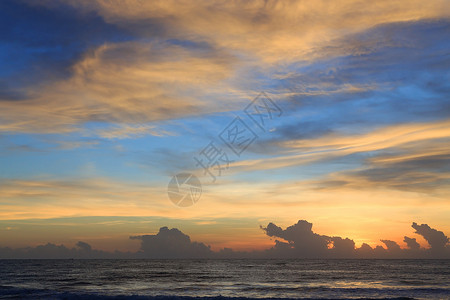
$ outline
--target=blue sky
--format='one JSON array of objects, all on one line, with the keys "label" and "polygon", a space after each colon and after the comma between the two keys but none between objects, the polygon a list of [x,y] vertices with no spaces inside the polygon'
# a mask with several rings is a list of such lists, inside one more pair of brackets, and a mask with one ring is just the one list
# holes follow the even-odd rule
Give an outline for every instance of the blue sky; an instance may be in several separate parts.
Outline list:
[{"label": "blue sky", "polygon": [[[391,239],[399,241],[412,221],[424,221],[449,232],[449,205],[450,77],[449,4],[445,1],[382,2],[361,7],[352,1],[331,7],[325,2],[309,3],[258,1],[221,3],[217,2],[142,2],[10,1],[0,2],[0,223],[5,245],[20,246],[52,240],[45,232],[55,219],[74,218],[144,218],[155,221],[147,229],[139,227],[132,234],[154,232],[166,222],[191,229],[190,236],[203,238],[217,247],[227,244],[244,249],[267,246],[270,242],[260,235],[259,223],[269,220],[285,226],[303,218],[323,225],[317,229],[341,235],[351,235],[357,243],[379,244],[379,231],[388,231]],[[178,208],[167,197],[167,183],[179,172],[191,172],[200,177],[204,191],[199,202],[188,208]],[[258,137],[240,156],[235,155],[218,136],[238,115]],[[213,183],[193,159],[212,141],[226,153],[232,162]],[[243,110],[262,92],[281,108],[282,114],[269,120],[265,131],[256,126]],[[123,245],[123,236],[90,224],[79,230],[95,232],[91,242],[103,249],[134,249],[134,245]],[[235,233],[234,238],[220,238],[223,233],[217,225],[207,234],[190,224],[228,220]],[[53,242],[76,243],[76,233],[54,234]],[[28,227],[20,224],[39,219],[42,227],[32,238]]]}]

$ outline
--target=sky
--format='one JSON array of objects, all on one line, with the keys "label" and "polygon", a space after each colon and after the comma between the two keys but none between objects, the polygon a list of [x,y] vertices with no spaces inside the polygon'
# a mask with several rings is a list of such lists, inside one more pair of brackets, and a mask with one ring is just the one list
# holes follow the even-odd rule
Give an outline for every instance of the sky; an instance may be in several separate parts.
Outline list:
[{"label": "sky", "polygon": [[148,245],[160,234],[183,240],[188,250],[220,253],[225,247],[235,252],[299,255],[305,231],[308,243],[337,252],[341,239],[352,249],[392,251],[399,255],[418,248],[437,252],[447,247],[450,224],[450,6],[449,0],[411,1],[229,1],[43,0],[39,1],[3,0],[0,6],[0,249],[22,249],[44,245],[63,245],[64,249],[153,253]]}]

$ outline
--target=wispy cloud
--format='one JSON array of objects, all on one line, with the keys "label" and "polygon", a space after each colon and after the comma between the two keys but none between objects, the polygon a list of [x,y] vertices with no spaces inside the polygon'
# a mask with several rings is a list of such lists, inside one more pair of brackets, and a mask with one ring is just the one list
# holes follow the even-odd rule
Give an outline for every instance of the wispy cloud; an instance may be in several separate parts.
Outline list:
[{"label": "wispy cloud", "polygon": [[9,179],[0,181],[2,192],[0,202],[3,208],[0,214],[0,219],[6,220],[11,219],[44,218],[59,216],[88,215],[94,210],[101,210],[106,215],[142,215],[144,210],[148,214],[159,214],[167,208],[166,200],[158,188],[144,184],[120,182],[104,178],[83,178],[85,179],[61,180],[54,179],[16,180]]},{"label": "wispy cloud", "polygon": [[[128,43],[106,44],[87,54],[72,67],[73,73],[70,78],[56,81],[29,91],[30,97],[27,101],[11,102],[0,102],[1,108],[4,114],[0,130],[14,132],[64,133],[82,130],[81,125],[89,121],[120,123],[148,122],[199,114],[217,109],[213,99],[218,87],[230,74],[233,58],[225,53],[196,53],[182,47],[165,43],[160,44],[127,42]],[[104,130],[100,133],[106,135]],[[113,129],[113,133],[118,131]]]},{"label": "wispy cloud", "polygon": [[[316,138],[276,142],[279,147],[280,155],[273,158],[269,158],[239,161],[231,164],[231,167],[241,171],[263,170],[281,168],[327,160],[359,153],[365,153],[384,150],[401,151],[406,154],[400,157],[392,158],[398,160],[416,156],[430,156],[448,153],[447,148],[450,126],[448,121],[441,122],[404,124],[385,127],[364,134],[348,135],[341,135],[333,133]],[[375,158],[372,161],[385,161],[390,158]],[[419,146],[422,151],[417,151]]]},{"label": "wispy cloud", "polygon": [[171,133],[163,130],[158,130],[156,126],[143,124],[138,125],[130,124],[124,124],[115,126],[111,129],[106,129],[96,130],[99,137],[110,139],[118,139],[133,138],[137,138],[148,135],[158,136],[171,135]]},{"label": "wispy cloud", "polygon": [[[0,140],[2,144],[0,162],[0,218],[7,220],[17,219],[99,215],[131,216],[146,215],[196,220],[201,224],[212,224],[219,218],[252,216],[266,219],[274,215],[281,216],[277,224],[294,222],[300,209],[308,219],[323,220],[322,226],[338,230],[350,229],[356,243],[375,238],[375,229],[387,231],[393,223],[414,219],[424,223],[437,219],[444,229],[448,228],[449,165],[450,131],[448,32],[450,27],[450,3],[446,0],[422,1],[381,1],[366,3],[350,0],[332,4],[328,1],[151,1],[105,0],[11,1],[0,2],[0,33],[5,39],[0,44]],[[284,113],[275,130],[262,134],[240,159],[235,159],[216,186],[203,177],[203,197],[195,208],[182,210],[167,200],[167,182],[175,172],[193,169],[192,155],[217,137],[215,128],[222,130],[239,109],[261,90],[278,98]],[[216,245],[245,243],[245,237],[238,241],[215,237]],[[391,236],[384,236],[384,246],[398,250]],[[415,241],[405,238],[405,242],[415,248]],[[336,239],[335,243],[349,245],[348,241]],[[345,216],[339,225],[331,220]],[[145,237],[145,231],[132,234]],[[358,222],[358,228],[351,227],[351,222]]]},{"label": "wispy cloud", "polygon": [[417,1],[405,3],[401,1],[383,1],[361,5],[360,1],[350,0],[331,6],[327,1],[302,2],[294,1],[281,2],[277,1],[253,1],[239,2],[205,1],[191,2],[169,1],[155,1],[151,3],[128,1],[100,1],[84,2],[66,1],[74,6],[89,11],[96,11],[109,23],[133,26],[130,21],[146,24],[160,24],[162,33],[166,36],[177,38],[188,36],[192,40],[207,41],[228,49],[231,49],[254,55],[264,61],[271,62],[287,60],[302,60],[317,56],[315,48],[343,35],[362,31],[377,25],[389,22],[399,22],[448,17],[448,3],[444,1],[433,1],[429,2]]}]

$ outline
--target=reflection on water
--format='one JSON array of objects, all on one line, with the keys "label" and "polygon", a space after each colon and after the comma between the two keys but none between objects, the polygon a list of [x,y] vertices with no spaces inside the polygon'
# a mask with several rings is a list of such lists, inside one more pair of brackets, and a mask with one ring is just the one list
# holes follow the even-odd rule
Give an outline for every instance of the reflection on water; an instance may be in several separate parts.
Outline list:
[{"label": "reflection on water", "polygon": [[450,299],[450,260],[0,260],[0,275],[1,295],[24,297],[25,293],[31,298],[40,296],[45,297],[51,295],[56,296],[62,293],[106,295],[142,295],[151,296],[160,295],[183,296],[213,296],[258,298],[263,297],[304,298],[377,298],[400,297]]}]

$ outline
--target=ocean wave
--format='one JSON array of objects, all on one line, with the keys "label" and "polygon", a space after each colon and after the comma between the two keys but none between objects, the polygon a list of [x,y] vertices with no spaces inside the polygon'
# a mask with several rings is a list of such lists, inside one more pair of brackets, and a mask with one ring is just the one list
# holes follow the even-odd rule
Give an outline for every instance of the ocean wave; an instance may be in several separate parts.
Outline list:
[{"label": "ocean wave", "polygon": [[328,297],[324,298],[320,297],[292,298],[278,297],[236,297],[214,296],[204,296],[200,297],[188,296],[166,295],[147,296],[145,295],[103,295],[98,293],[70,292],[63,292],[46,289],[20,288],[8,286],[0,286],[0,299],[29,299],[80,300],[90,299],[95,300],[175,300],[254,300],[277,300],[281,299],[286,300],[297,300],[301,299],[305,300],[322,299],[320,300],[333,299],[351,299],[355,300],[362,299],[373,299],[382,300],[386,299],[395,300],[413,300],[418,298],[404,297],[379,297],[375,298],[359,297],[340,297],[337,295],[333,297]]}]

